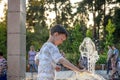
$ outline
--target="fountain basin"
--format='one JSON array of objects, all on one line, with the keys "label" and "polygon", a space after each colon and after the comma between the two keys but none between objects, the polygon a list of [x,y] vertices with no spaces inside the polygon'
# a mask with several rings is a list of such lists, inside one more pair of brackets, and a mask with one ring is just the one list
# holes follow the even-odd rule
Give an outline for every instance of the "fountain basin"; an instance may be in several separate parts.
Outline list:
[{"label": "fountain basin", "polygon": [[[103,78],[104,77],[98,74],[96,74],[100,72],[101,73],[100,71],[96,71],[98,72],[95,74],[90,74],[85,72],[81,73],[76,73],[72,71],[59,71],[61,72],[56,72],[56,79],[54,80],[107,80]],[[102,74],[105,75],[104,70]]]},{"label": "fountain basin", "polygon": [[100,75],[96,74],[92,74],[84,72],[82,73],[77,73],[76,76],[76,80],[106,80]]}]

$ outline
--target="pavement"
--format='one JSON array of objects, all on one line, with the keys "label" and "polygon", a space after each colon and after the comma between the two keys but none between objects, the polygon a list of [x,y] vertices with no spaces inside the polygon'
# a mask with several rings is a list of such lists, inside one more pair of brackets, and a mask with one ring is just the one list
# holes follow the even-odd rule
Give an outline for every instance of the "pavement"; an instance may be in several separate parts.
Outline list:
[{"label": "pavement", "polygon": [[[72,71],[59,71],[61,72],[56,72],[56,80],[71,80],[69,78],[73,76],[75,73]],[[36,72],[30,73],[31,72],[26,72],[26,79],[24,80],[37,80],[37,73]],[[95,73],[102,76],[105,80],[109,80],[108,77],[108,75],[107,75],[105,70],[96,70]],[[120,80],[119,78],[118,80]]]}]

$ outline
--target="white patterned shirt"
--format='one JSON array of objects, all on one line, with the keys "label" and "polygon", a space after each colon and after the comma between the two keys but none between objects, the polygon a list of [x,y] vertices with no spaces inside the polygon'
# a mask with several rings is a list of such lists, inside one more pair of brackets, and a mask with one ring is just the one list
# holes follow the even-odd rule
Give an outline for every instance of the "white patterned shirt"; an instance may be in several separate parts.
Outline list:
[{"label": "white patterned shirt", "polygon": [[62,57],[63,59],[63,57],[60,53],[58,47],[54,45],[54,44],[50,42],[46,42],[42,47],[39,53],[38,52],[39,56],[38,54],[39,61],[38,72],[38,80],[54,80],[55,76],[55,70],[56,62],[57,64]]}]

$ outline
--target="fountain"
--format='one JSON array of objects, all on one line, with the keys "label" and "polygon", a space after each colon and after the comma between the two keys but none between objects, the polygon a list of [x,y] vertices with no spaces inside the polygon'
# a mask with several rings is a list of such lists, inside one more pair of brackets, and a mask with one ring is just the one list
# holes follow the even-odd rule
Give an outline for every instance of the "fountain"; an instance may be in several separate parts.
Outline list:
[{"label": "fountain", "polygon": [[84,38],[84,39],[80,46],[79,45],[79,50],[81,54],[82,59],[84,57],[88,58],[87,59],[87,70],[93,73],[94,73],[95,69],[95,64],[99,58],[98,52],[97,52],[94,44],[92,40],[88,37]]},{"label": "fountain", "polygon": [[95,45],[92,40],[88,37],[84,38],[84,39],[80,46],[79,45],[79,50],[81,54],[82,59],[84,57],[88,58],[87,59],[87,68],[85,68],[93,74],[91,74],[86,72],[80,73],[76,73],[76,80],[105,80],[103,77],[97,74],[95,74],[95,64],[99,58],[98,52],[97,51],[95,47]]},{"label": "fountain", "polygon": [[86,69],[92,73],[83,72],[81,73],[79,72],[67,71],[57,72],[56,79],[57,80],[107,80],[102,77],[102,76],[95,73],[95,64],[99,58],[98,52],[97,51],[95,47],[95,45],[92,40],[88,37],[84,38],[84,39],[80,46],[79,45],[79,50],[81,54],[81,57],[86,57],[87,59],[87,68]]}]

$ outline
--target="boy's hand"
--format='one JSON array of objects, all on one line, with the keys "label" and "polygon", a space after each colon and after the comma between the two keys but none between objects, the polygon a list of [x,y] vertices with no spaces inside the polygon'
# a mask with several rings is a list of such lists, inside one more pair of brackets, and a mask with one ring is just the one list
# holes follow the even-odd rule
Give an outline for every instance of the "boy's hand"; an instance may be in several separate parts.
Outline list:
[{"label": "boy's hand", "polygon": [[87,70],[83,70],[86,72],[92,74],[90,71]]},{"label": "boy's hand", "polygon": [[61,69],[61,67],[57,65],[56,65],[55,69],[56,71],[60,71]]}]

